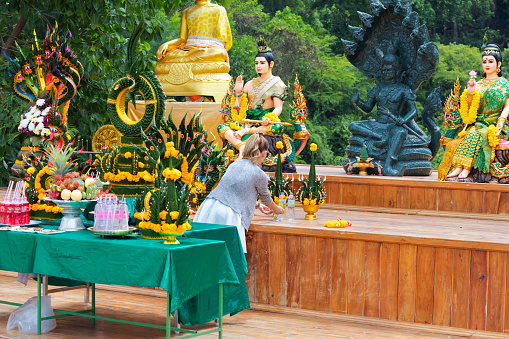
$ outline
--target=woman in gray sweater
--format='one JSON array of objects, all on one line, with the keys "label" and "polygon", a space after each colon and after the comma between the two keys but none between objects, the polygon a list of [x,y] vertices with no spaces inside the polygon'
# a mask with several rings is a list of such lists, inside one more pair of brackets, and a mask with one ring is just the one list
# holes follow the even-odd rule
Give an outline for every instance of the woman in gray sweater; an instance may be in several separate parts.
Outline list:
[{"label": "woman in gray sweater", "polygon": [[[260,134],[255,133],[247,140],[243,153],[243,158],[231,164],[217,186],[207,197],[200,207],[194,219],[195,222],[210,223],[225,225],[233,225],[237,227],[244,251],[246,253],[245,233],[248,229],[252,220],[256,207],[263,213],[268,215],[273,212],[277,214],[283,213],[283,209],[274,203],[270,195],[267,176],[260,167],[268,153],[269,142]],[[257,202],[259,197],[261,203]]]}]

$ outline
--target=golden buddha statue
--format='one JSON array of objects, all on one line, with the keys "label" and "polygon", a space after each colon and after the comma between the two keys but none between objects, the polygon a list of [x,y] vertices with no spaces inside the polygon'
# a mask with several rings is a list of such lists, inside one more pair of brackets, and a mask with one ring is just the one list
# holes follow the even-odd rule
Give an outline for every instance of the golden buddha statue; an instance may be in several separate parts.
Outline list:
[{"label": "golden buddha statue", "polygon": [[196,4],[183,11],[181,20],[180,37],[161,45],[157,52],[158,62],[155,67],[156,76],[160,81],[166,96],[211,96],[219,103],[228,90],[230,78],[229,72],[228,51],[232,45],[232,36],[226,10],[217,4],[211,4],[209,0],[196,0]]}]

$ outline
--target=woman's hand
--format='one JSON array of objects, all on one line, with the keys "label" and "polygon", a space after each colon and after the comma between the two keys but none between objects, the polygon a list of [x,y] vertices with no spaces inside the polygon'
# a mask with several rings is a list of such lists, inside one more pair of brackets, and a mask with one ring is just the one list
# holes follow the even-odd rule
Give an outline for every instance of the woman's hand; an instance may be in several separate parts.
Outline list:
[{"label": "woman's hand", "polygon": [[262,125],[264,126],[268,126],[270,121],[272,120],[266,117],[265,116],[262,120]]},{"label": "woman's hand", "polygon": [[274,213],[280,215],[278,214],[283,214],[284,211],[283,208],[277,205],[276,204],[275,208],[272,209]]},{"label": "woman's hand", "polygon": [[272,210],[267,206],[263,204],[259,204],[258,209],[264,214],[268,215],[272,214]]},{"label": "woman's hand", "polygon": [[504,122],[503,121],[499,121],[496,125],[497,130],[496,135],[498,136],[500,134],[503,127],[504,126]]},{"label": "woman's hand", "polygon": [[468,91],[469,93],[473,93],[474,89],[475,91],[475,86],[476,84],[474,79],[470,79],[467,85]]}]

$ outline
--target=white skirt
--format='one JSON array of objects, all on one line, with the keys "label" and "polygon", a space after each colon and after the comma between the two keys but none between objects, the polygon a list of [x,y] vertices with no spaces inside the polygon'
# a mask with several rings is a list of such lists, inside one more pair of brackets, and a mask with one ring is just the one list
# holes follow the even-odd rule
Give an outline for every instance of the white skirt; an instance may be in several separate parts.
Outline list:
[{"label": "white skirt", "polygon": [[243,247],[244,253],[247,253],[246,244],[245,234],[245,230],[242,224],[240,215],[227,206],[215,199],[206,199],[199,208],[197,213],[193,220],[195,222],[196,222],[225,225],[232,225],[237,227],[238,233]]}]

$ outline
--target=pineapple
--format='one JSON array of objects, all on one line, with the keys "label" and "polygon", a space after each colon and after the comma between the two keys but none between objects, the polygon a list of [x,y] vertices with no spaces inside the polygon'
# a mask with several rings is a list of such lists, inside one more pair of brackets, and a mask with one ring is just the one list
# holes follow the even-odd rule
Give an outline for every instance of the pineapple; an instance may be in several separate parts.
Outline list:
[{"label": "pineapple", "polygon": [[72,161],[69,160],[73,153],[71,149],[71,145],[59,150],[55,148],[51,143],[46,149],[45,155],[48,161],[48,166],[51,170],[51,174],[53,177],[53,183],[52,188],[47,192],[51,199],[59,199],[62,191],[69,188],[74,188],[72,184],[72,177],[71,171],[75,168],[76,164]]},{"label": "pineapple", "polygon": [[70,157],[72,156],[73,152],[71,145],[67,145],[65,148],[58,150],[51,144],[46,148],[46,154],[48,161],[48,167],[51,167],[53,177],[55,181],[63,180],[66,176],[76,165],[74,162],[70,161]]}]

